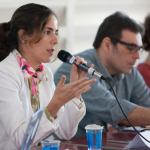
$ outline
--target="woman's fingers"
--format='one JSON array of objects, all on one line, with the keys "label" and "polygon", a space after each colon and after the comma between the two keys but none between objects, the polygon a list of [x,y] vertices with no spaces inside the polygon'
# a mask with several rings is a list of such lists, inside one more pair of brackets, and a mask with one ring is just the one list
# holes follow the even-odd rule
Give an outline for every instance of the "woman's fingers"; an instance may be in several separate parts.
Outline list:
[{"label": "woman's fingers", "polygon": [[63,86],[65,82],[66,78],[65,74],[64,76],[63,74],[57,86]]},{"label": "woman's fingers", "polygon": [[77,81],[72,83],[73,84],[68,84],[67,87],[68,85],[67,89],[69,89],[69,93],[71,94],[72,92],[72,96],[75,97],[76,97],[87,91],[91,89],[90,85],[97,80],[93,79],[90,79],[92,80],[83,80],[85,81],[81,80],[78,80],[78,83]]},{"label": "woman's fingers", "polygon": [[94,66],[94,64],[91,64],[90,67],[93,68]]},{"label": "woman's fingers", "polygon": [[91,88],[89,85],[84,87],[77,89],[79,90],[75,90],[74,96],[77,97],[82,94],[90,90]]},{"label": "woman's fingers", "polygon": [[81,79],[80,79],[72,83],[71,83],[74,87],[76,86],[83,87],[81,86],[91,85],[92,83],[96,81],[96,79],[87,80],[90,78],[86,77]]},{"label": "woman's fingers", "polygon": [[82,83],[83,83],[89,79],[88,77],[84,77],[76,81],[69,83],[68,86],[73,87],[75,87],[81,84]]},{"label": "woman's fingers", "polygon": [[71,72],[72,70],[72,73],[76,75],[77,73],[78,68],[77,67],[74,63],[72,66]]},{"label": "woman's fingers", "polygon": [[89,89],[90,85],[94,82],[97,80],[96,79],[90,79],[92,80],[88,80],[79,84],[75,86],[74,85],[75,91],[81,91],[79,90],[83,91],[82,90],[84,91],[85,89]]},{"label": "woman's fingers", "polygon": [[87,62],[83,59],[85,58],[81,58],[78,56],[76,56],[76,64],[78,65],[82,63],[83,64],[87,64]]}]

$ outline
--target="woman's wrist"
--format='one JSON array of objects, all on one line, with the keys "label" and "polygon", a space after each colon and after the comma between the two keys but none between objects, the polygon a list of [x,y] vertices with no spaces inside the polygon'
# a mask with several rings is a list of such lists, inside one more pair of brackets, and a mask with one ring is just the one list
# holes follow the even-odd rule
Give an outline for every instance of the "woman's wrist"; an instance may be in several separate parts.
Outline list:
[{"label": "woman's wrist", "polygon": [[47,108],[47,106],[45,110],[45,114],[47,118],[47,119],[53,123],[55,122],[55,119],[57,119],[57,115],[54,117],[50,114]]},{"label": "woman's wrist", "polygon": [[51,100],[47,107],[47,109],[53,118],[55,118],[56,117],[58,112],[61,107],[62,106],[60,106]]},{"label": "woman's wrist", "polygon": [[80,96],[76,96],[76,98],[80,100],[81,98],[81,94]]}]

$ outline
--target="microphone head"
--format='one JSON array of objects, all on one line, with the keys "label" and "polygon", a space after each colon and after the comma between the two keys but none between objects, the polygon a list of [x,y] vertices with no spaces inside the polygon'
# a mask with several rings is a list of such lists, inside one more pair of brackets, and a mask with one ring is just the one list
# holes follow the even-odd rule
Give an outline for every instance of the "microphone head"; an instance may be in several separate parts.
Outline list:
[{"label": "microphone head", "polygon": [[69,58],[73,56],[68,52],[64,50],[60,50],[58,54],[58,58],[62,61],[68,63],[69,63]]}]

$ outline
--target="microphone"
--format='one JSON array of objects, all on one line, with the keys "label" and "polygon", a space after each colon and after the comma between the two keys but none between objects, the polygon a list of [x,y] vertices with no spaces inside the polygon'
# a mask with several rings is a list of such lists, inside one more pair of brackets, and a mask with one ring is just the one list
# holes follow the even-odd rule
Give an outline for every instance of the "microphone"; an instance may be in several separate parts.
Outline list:
[{"label": "microphone", "polygon": [[102,76],[102,74],[98,72],[94,69],[84,64],[80,64],[78,65],[76,64],[76,60],[74,56],[73,56],[68,52],[64,50],[60,50],[58,54],[58,58],[62,61],[66,63],[68,63],[72,65],[73,64],[74,64],[80,69],[92,75],[102,79],[105,80],[105,78],[106,77]]}]

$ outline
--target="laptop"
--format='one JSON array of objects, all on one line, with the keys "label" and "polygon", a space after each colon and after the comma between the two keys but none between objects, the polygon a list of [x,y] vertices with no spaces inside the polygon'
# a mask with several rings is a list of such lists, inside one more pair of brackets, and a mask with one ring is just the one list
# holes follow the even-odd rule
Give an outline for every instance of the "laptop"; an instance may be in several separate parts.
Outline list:
[{"label": "laptop", "polygon": [[21,148],[20,150],[30,150],[32,144],[36,133],[39,125],[39,123],[41,119],[42,115],[45,110],[45,106],[44,106],[41,108],[31,116],[30,121],[29,123],[25,134],[24,137]]}]

